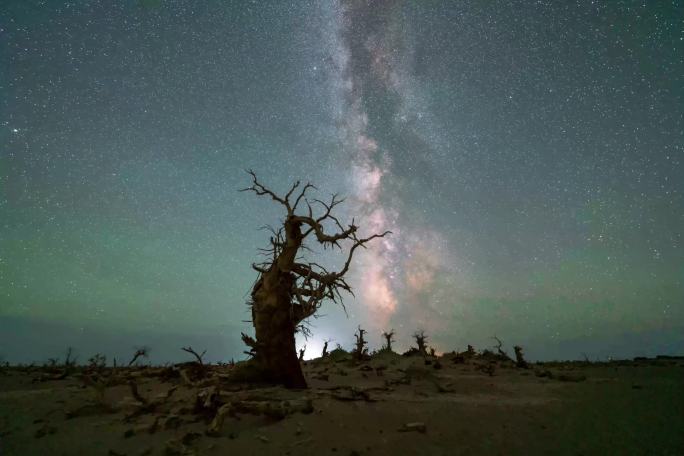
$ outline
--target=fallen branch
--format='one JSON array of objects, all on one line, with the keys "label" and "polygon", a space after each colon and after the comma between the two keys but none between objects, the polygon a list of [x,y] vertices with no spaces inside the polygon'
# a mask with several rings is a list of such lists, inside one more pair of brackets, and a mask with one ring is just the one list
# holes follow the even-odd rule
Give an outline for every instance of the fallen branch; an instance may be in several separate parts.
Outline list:
[{"label": "fallen branch", "polygon": [[138,390],[137,385],[133,380],[129,381],[129,386],[131,390],[133,397],[144,406],[145,406],[149,405],[149,401],[141,395],[140,394]]},{"label": "fallen branch", "polygon": [[164,394],[159,396],[154,400],[149,400],[141,395],[138,390],[137,385],[132,379],[129,384],[133,398],[140,404],[137,410],[125,417],[125,422],[140,415],[154,412],[157,408],[168,400],[176,390],[178,386],[173,386]]},{"label": "fallen branch", "polygon": [[222,405],[217,411],[215,416],[207,430],[207,435],[216,435],[219,433],[226,416],[235,416],[239,413],[243,413],[257,415],[264,415],[270,418],[281,420],[288,415],[296,413],[301,413],[308,414],[313,412],[313,407],[312,402],[309,398],[277,401],[235,401]]},{"label": "fallen branch", "polygon": [[332,398],[341,401],[357,401],[362,400],[368,402],[377,402],[369,394],[369,390],[377,390],[386,391],[386,388],[375,388],[363,389],[347,386],[339,386],[331,388],[326,388],[325,391],[329,391]]},{"label": "fallen branch", "polygon": [[39,381],[43,382],[44,381],[62,380],[66,378],[69,374],[69,370],[70,369],[66,368],[64,370],[56,374],[48,375],[49,374],[44,374],[40,376]]}]

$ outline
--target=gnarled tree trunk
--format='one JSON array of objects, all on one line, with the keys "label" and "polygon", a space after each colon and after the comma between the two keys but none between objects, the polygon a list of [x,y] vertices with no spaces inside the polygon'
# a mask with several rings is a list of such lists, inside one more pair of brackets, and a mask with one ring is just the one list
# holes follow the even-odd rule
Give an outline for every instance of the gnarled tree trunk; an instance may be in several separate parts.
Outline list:
[{"label": "gnarled tree trunk", "polygon": [[288,219],[285,223],[286,244],[269,270],[263,273],[252,290],[252,312],[256,338],[256,352],[254,360],[258,365],[266,381],[282,384],[290,388],[306,388],[306,383],[296,351],[295,334],[299,321],[295,321],[293,289],[296,285],[296,276],[291,271],[302,239],[301,224],[295,223]]},{"label": "gnarled tree trunk", "polygon": [[279,289],[281,284],[284,288],[293,280],[285,275],[276,280],[276,288],[271,288],[264,285],[270,280],[263,280],[261,286],[253,295],[253,324],[255,329],[257,348],[254,360],[259,366],[264,375],[264,380],[293,388],[306,388],[306,384],[296,352],[295,339],[296,324],[292,319],[291,309],[292,305],[291,298],[286,289]]},{"label": "gnarled tree trunk", "polygon": [[294,274],[273,270],[265,274],[255,287],[252,297],[252,314],[257,346],[254,361],[259,364],[260,369],[264,374],[264,380],[275,383],[279,383],[290,388],[307,388],[299,361],[295,344],[295,331],[297,324],[292,318],[292,295],[290,291],[294,282]]}]

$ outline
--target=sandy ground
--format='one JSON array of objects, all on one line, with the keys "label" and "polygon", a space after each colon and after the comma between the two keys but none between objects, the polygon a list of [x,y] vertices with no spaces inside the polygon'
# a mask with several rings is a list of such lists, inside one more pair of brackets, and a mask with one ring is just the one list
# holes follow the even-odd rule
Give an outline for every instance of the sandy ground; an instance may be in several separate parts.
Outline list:
[{"label": "sandy ground", "polygon": [[[573,455],[614,454],[684,455],[684,358],[596,364],[576,363],[534,364],[528,369],[516,368],[513,363],[473,358],[455,364],[452,354],[440,358],[408,357],[385,353],[363,362],[323,359],[303,363],[310,388],[301,392],[251,385],[236,386],[226,381],[232,371],[229,366],[212,366],[204,376],[193,377],[191,368],[74,369],[66,378],[57,380],[61,369],[4,368],[0,374],[0,455],[292,455],[456,455],[461,454],[524,455],[547,454]],[[226,412],[222,425],[213,421],[219,410]],[[132,393],[131,382],[138,388],[138,398]]]}]

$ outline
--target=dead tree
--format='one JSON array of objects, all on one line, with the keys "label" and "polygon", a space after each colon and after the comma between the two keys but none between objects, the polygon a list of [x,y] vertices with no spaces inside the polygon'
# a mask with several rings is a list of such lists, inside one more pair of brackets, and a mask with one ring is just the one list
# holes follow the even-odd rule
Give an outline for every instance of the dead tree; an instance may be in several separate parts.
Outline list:
[{"label": "dead tree", "polygon": [[[266,196],[282,206],[287,214],[278,230],[271,228],[270,247],[261,251],[268,259],[252,266],[258,273],[258,277],[252,289],[250,301],[255,338],[244,335],[243,340],[250,348],[253,358],[249,361],[257,367],[259,380],[282,384],[287,387],[304,388],[306,384],[297,356],[295,344],[295,331],[306,329],[303,325],[309,317],[315,316],[323,302],[327,299],[343,305],[341,291],[351,292],[351,288],[344,277],[349,270],[354,252],[372,240],[387,235],[389,231],[363,238],[358,236],[358,228],[353,222],[345,228],[332,212],[343,200],[334,194],[329,202],[307,198],[307,191],[315,188],[311,183],[301,186],[299,181],[295,182],[284,196],[280,196],[260,183],[254,172],[248,171],[252,178],[252,186],[242,190],[253,192],[259,196]],[[345,261],[339,271],[330,271],[317,263],[303,259],[300,254],[308,249],[305,243],[310,240],[322,245],[324,249],[338,247],[341,251],[345,242],[348,247]],[[315,215],[314,206],[320,207],[320,211]],[[331,234],[330,229],[337,231]]]},{"label": "dead tree", "polygon": [[200,354],[199,354],[190,346],[186,347],[181,347],[181,351],[182,350],[193,355],[196,359],[200,367],[204,367],[203,358],[206,352],[206,350],[205,350]]},{"label": "dead tree", "polygon": [[497,345],[494,347],[497,349],[497,353],[502,360],[510,360],[510,358],[506,352],[502,350],[502,341],[496,336],[492,337],[497,341]]},{"label": "dead tree", "polygon": [[98,353],[89,358],[88,363],[88,368],[91,370],[102,370],[105,366],[106,368],[106,356],[99,353]]},{"label": "dead tree", "polygon": [[299,360],[300,362],[304,360],[304,356],[306,348],[306,344],[302,349],[299,350]]},{"label": "dead tree", "polygon": [[327,348],[328,350],[328,345],[331,340],[332,339],[329,339],[324,341],[323,350],[322,348],[322,353],[321,357],[325,358],[326,357],[327,357],[329,353],[328,354]]},{"label": "dead tree", "polygon": [[366,348],[367,342],[364,336],[367,330],[363,330],[359,325],[358,330],[358,334],[354,335],[356,340],[354,349],[352,352],[352,356],[356,359],[362,359],[367,356],[368,349]]},{"label": "dead tree", "polygon": [[73,367],[76,363],[76,359],[73,355],[73,347],[69,346],[71,347],[68,347],[67,352],[65,356],[64,366],[68,368]]},{"label": "dead tree", "polygon": [[384,350],[392,352],[392,343],[394,340],[394,336],[395,332],[393,328],[391,331],[387,332],[383,332],[382,335],[385,339],[385,345],[381,348]]},{"label": "dead tree", "polygon": [[427,355],[426,345],[427,337],[424,333],[424,332],[425,331],[421,330],[414,333],[413,336],[416,342],[417,346],[417,350],[419,354],[423,355]]},{"label": "dead tree", "polygon": [[520,368],[529,368],[528,364],[524,358],[523,355],[522,347],[516,345],[514,348],[516,359],[516,366]]},{"label": "dead tree", "polygon": [[137,347],[133,357],[129,363],[128,364],[129,367],[133,365],[140,357],[147,358],[149,353],[149,349],[146,347],[139,347],[138,349]]}]

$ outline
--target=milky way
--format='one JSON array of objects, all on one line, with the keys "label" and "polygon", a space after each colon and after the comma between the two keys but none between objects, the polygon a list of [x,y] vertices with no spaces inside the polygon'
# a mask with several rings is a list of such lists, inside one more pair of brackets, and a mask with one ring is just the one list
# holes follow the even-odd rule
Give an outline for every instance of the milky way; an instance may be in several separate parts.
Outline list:
[{"label": "milky way", "polygon": [[[388,230],[393,233],[356,255],[349,277],[356,294],[346,299],[346,310],[327,304],[312,325],[315,337],[307,342],[310,357],[328,337],[347,347],[358,324],[368,328],[371,346],[380,345],[380,331],[396,328],[399,350],[408,347],[411,333],[423,328],[438,351],[491,345],[495,336],[525,346],[530,358],[627,356],[678,352],[684,348],[684,216],[682,146],[684,142],[682,6],[677,2],[434,2],[358,1],[248,2],[130,1],[47,2],[15,0],[0,4],[0,347],[8,347],[0,356],[35,360],[59,354],[66,344],[113,354],[128,353],[131,344],[153,346],[152,356],[161,361],[181,356],[174,347],[190,344],[207,346],[213,360],[242,354],[239,332],[249,330],[246,300],[255,273],[249,267],[269,238],[259,226],[279,223],[283,211],[271,202],[236,191],[249,183],[244,169],[254,169],[265,184],[282,193],[297,179],[317,183],[320,198],[336,192],[348,198],[339,217],[357,221],[364,234]],[[339,251],[312,253],[331,268],[340,264]]]},{"label": "milky way", "polygon": [[[426,329],[433,329],[435,321],[424,318],[429,303],[420,298],[420,293],[431,286],[437,272],[444,269],[448,255],[437,232],[414,223],[408,224],[402,220],[400,195],[391,195],[391,185],[397,181],[392,170],[393,145],[379,139],[375,131],[381,128],[377,123],[386,122],[395,133],[414,142],[424,141],[406,122],[407,112],[413,112],[410,71],[400,59],[410,51],[398,19],[399,8],[392,2],[378,2],[371,5],[358,2],[340,2],[326,10],[331,23],[329,44],[331,61],[328,76],[335,108],[334,114],[343,146],[341,152],[349,156],[351,167],[348,171],[353,200],[352,212],[361,215],[369,232],[393,231],[391,235],[372,245],[360,259],[356,275],[360,301],[365,307],[367,321],[373,331],[377,333],[390,327],[398,307],[402,306],[411,311],[411,322]],[[375,102],[394,103],[394,107],[382,116],[369,119],[369,112]]]}]

